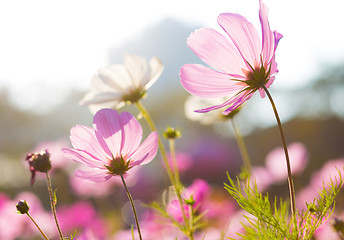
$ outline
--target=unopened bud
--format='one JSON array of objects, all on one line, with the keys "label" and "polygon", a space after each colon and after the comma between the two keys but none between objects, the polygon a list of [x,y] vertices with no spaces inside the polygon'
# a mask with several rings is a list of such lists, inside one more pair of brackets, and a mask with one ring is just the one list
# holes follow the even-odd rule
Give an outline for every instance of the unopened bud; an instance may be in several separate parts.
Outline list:
[{"label": "unopened bud", "polygon": [[31,179],[31,185],[33,185],[35,177],[35,173],[36,171],[43,172],[48,172],[51,168],[50,155],[48,151],[46,150],[44,150],[40,152],[31,153],[27,155],[25,160],[26,160],[29,162],[30,170],[32,174]]},{"label": "unopened bud", "polygon": [[164,132],[163,135],[165,138],[170,139],[180,138],[181,136],[181,131],[177,129],[171,127],[167,127]]},{"label": "unopened bud", "polygon": [[18,213],[21,214],[27,214],[29,210],[29,207],[26,201],[24,200],[20,200],[17,204],[16,206],[17,210]]}]

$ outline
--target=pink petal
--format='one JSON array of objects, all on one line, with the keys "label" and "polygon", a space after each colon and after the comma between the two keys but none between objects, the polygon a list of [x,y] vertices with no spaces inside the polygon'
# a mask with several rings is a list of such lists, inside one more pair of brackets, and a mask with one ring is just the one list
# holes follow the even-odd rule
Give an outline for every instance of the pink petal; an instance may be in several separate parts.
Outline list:
[{"label": "pink petal", "polygon": [[223,114],[227,115],[228,114],[232,111],[237,108],[249,99],[250,99],[253,94],[254,93],[248,94],[249,93],[248,91],[244,91],[239,94],[232,97],[223,103],[221,104],[206,108],[197,110],[194,112],[205,113],[214,110],[226,107],[227,106],[229,106],[230,107],[225,110],[224,110]]},{"label": "pink petal", "polygon": [[269,63],[274,54],[275,48],[275,38],[270,28],[268,20],[268,9],[262,0],[260,0],[260,4],[259,15],[262,31],[262,58],[264,62]]},{"label": "pink petal", "polygon": [[275,44],[274,50],[276,50],[277,47],[280,40],[280,39],[284,36],[276,31],[274,31],[273,34],[274,34]]},{"label": "pink petal", "polygon": [[224,96],[233,95],[233,92],[237,91],[243,87],[238,85],[236,81],[230,80],[234,78],[227,74],[219,72],[202,65],[196,64],[186,64],[181,68],[180,73],[181,83],[186,90],[192,94],[201,97],[211,98]]},{"label": "pink petal", "polygon": [[83,179],[88,180],[95,182],[103,182],[107,180],[113,176],[114,175],[108,174],[107,175],[107,170],[99,169],[90,169],[89,171],[81,170],[76,170],[75,175],[76,176]]},{"label": "pink petal", "polygon": [[83,150],[89,153],[94,156],[98,159],[102,159],[111,158],[112,156],[108,154],[106,154],[96,138],[94,129],[86,126],[81,125],[77,125],[71,129],[71,134],[70,138],[72,145],[75,149]]},{"label": "pink petal", "polygon": [[213,29],[209,28],[202,28],[193,32],[190,36],[187,41],[188,46],[205,62],[212,67],[216,69],[226,73],[233,74],[242,75],[241,69],[246,66],[246,65],[237,49],[229,39],[224,36]]},{"label": "pink petal", "polygon": [[123,156],[127,154],[130,154],[139,147],[140,144],[142,139],[142,128],[138,121],[131,114],[127,112],[122,112],[120,115],[121,124],[123,127],[122,136],[122,140],[121,153]]},{"label": "pink petal", "polygon": [[122,127],[120,117],[117,111],[112,109],[100,109],[95,115],[93,119],[93,125],[95,130],[96,136],[103,149],[107,153],[111,156],[111,153],[115,157],[120,154],[120,150],[122,139]]},{"label": "pink petal", "polygon": [[64,148],[61,150],[66,158],[69,158],[77,162],[81,163],[90,167],[99,167],[103,166],[105,162],[100,159],[97,158],[91,154],[83,150]]},{"label": "pink petal", "polygon": [[243,58],[247,61],[253,66],[255,65],[255,60],[260,63],[261,44],[259,36],[255,27],[249,22],[248,22],[246,18],[238,14],[227,13],[223,13],[218,16],[218,21],[219,25],[223,28],[232,40],[234,44],[237,48],[241,54]]},{"label": "pink petal", "polygon": [[157,152],[158,146],[158,135],[156,132],[152,132],[146,139],[129,158],[133,161],[131,165],[131,166],[142,165],[146,164],[153,160]]}]

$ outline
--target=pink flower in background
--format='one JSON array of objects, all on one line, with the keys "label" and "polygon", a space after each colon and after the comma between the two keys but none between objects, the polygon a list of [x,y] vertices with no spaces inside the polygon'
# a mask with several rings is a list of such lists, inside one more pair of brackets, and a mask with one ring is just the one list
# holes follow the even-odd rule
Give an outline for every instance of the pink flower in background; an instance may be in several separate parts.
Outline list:
[{"label": "pink flower in background", "polygon": [[262,31],[262,42],[260,39],[256,28],[242,16],[238,14],[228,13],[223,13],[218,16],[218,23],[222,27],[229,37],[229,39],[211,28],[201,28],[192,33],[188,39],[187,44],[204,62],[208,64],[212,68],[197,64],[186,64],[181,68],[180,73],[181,83],[186,90],[192,94],[200,97],[211,98],[227,97],[229,99],[221,104],[195,111],[198,112],[207,112],[224,107],[228,107],[222,114],[227,114],[237,108],[247,100],[251,98],[255,91],[259,90],[262,97],[265,97],[263,86],[269,87],[273,82],[278,71],[275,59],[275,51],[282,35],[275,31],[271,31],[268,21],[268,10],[261,0],[260,1],[259,15]]},{"label": "pink flower in background", "polygon": [[62,228],[65,232],[72,233],[76,230],[80,230],[85,231],[87,230],[92,232],[98,239],[102,239],[105,237],[106,233],[105,223],[103,219],[99,215],[94,207],[88,202],[77,202],[72,205],[68,206],[63,206],[58,209],[59,222]]},{"label": "pink flower in background", "polygon": [[151,133],[141,145],[142,135],[142,128],[138,121],[129,112],[122,112],[120,115],[116,110],[110,109],[101,109],[95,115],[93,119],[93,128],[85,126],[79,125],[72,128],[70,137],[73,149],[66,148],[62,149],[65,156],[88,167],[88,170],[81,170],[77,171],[76,176],[96,182],[104,181],[116,175],[125,175],[130,168],[149,163],[155,156],[157,152],[158,142],[158,136],[156,132]]},{"label": "pink flower in background", "polygon": [[135,55],[126,55],[124,59],[124,65],[116,64],[101,68],[96,75],[94,75],[91,81],[91,91],[85,95],[80,104],[85,105],[89,105],[91,112],[95,113],[97,111],[102,108],[114,108],[112,107],[120,108],[127,102],[135,102],[143,97],[147,89],[151,87],[160,76],[163,70],[163,65],[159,59],[155,57],[151,58],[148,63],[145,58]]},{"label": "pink flower in background", "polygon": [[270,171],[268,171],[265,167],[257,166],[252,167],[252,168],[250,180],[251,180],[251,184],[252,188],[255,186],[256,186],[259,192],[265,191],[266,189],[274,183],[274,179]]},{"label": "pink flower in background", "polygon": [[335,184],[336,180],[339,182],[339,178],[338,169],[342,174],[343,177],[344,175],[343,171],[344,165],[344,157],[343,159],[339,159],[331,160],[325,163],[319,171],[314,173],[313,174],[311,178],[311,185],[315,188],[322,189],[323,187],[323,183],[326,185],[330,183],[331,179]]},{"label": "pink flower in background", "polygon": [[[184,172],[191,168],[193,164],[192,160],[192,156],[186,153],[180,152],[176,152],[175,156],[176,158],[177,166],[179,174],[180,173]],[[168,154],[168,161],[170,166],[173,171],[174,169],[173,162],[170,154]],[[164,166],[165,168],[165,165]]]},{"label": "pink flower in background", "polygon": [[[283,148],[279,147],[271,151],[267,156],[265,161],[266,169],[270,172],[274,179],[273,181],[285,181],[288,177],[285,165],[285,156]],[[302,173],[307,165],[309,157],[309,154],[304,144],[297,142],[288,145],[288,149],[290,157],[291,167],[293,175]]]}]

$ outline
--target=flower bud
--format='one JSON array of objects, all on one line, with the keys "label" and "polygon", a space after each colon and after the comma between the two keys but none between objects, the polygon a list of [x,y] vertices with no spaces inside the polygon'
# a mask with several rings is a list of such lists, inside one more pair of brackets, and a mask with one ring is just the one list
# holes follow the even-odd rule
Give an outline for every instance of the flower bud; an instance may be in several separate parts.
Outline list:
[{"label": "flower bud", "polygon": [[181,136],[181,131],[177,129],[175,129],[171,127],[167,127],[164,132],[163,135],[165,138],[170,139],[180,138]]},{"label": "flower bud", "polygon": [[46,172],[50,170],[51,168],[50,155],[48,151],[46,150],[44,150],[38,153],[36,152],[34,153],[30,153],[27,155],[25,160],[26,160],[29,162],[30,170],[32,174],[31,179],[31,185],[33,185],[35,177],[35,172],[37,171],[42,172]]},{"label": "flower bud", "polygon": [[29,210],[29,207],[26,201],[25,200],[22,200],[18,201],[18,202],[16,206],[18,214],[27,214]]}]

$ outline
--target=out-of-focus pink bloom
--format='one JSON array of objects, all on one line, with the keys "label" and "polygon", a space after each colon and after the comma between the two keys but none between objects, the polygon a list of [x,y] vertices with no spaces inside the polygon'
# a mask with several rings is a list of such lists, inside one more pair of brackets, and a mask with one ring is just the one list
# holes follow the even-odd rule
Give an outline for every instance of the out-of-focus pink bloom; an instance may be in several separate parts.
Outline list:
[{"label": "out-of-focus pink bloom", "polygon": [[191,197],[194,201],[194,208],[200,207],[200,206],[204,201],[210,195],[211,191],[210,187],[207,182],[201,179],[195,179],[191,185],[186,189],[185,188],[184,195],[183,193],[185,199],[190,199]]},{"label": "out-of-focus pink bloom", "polygon": [[30,215],[35,219],[39,226],[44,226],[44,230],[45,234],[49,237],[54,237],[56,232],[56,226],[54,226],[54,222],[53,217],[50,212],[44,210],[40,201],[39,198],[30,192],[21,192],[12,200],[7,198],[6,202],[3,202],[0,208],[0,239],[9,240],[20,238],[24,239],[30,236],[30,239],[35,236],[41,236],[40,233],[36,227],[32,222],[26,215],[18,214],[16,210],[16,205],[19,200],[25,200],[28,204],[30,208],[29,211]]},{"label": "out-of-focus pink bloom", "polygon": [[250,178],[251,182],[251,186],[252,188],[256,185],[259,192],[261,192],[265,191],[268,187],[274,183],[274,179],[270,171],[268,171],[265,167],[257,166],[253,166],[252,169]]},{"label": "out-of-focus pink bloom", "polygon": [[[182,173],[183,172],[189,169],[193,165],[192,158],[189,154],[181,152],[176,152],[175,156],[176,158],[178,172]],[[168,161],[170,166],[172,170],[174,170],[172,158],[171,157],[169,153],[168,157]]]},{"label": "out-of-focus pink bloom", "polygon": [[85,95],[80,104],[85,105],[89,105],[91,112],[95,113],[102,108],[120,108],[127,102],[135,102],[140,99],[145,95],[146,90],[152,86],[162,73],[163,65],[159,59],[155,57],[151,58],[149,62],[142,57],[135,55],[126,55],[124,59],[124,65],[120,65],[118,64],[105,67],[99,69],[97,74],[92,77],[91,84],[91,91]]},{"label": "out-of-focus pink bloom", "polygon": [[320,240],[337,239],[341,239],[338,234],[335,230],[333,226],[334,218],[332,217],[327,220],[318,228],[316,230],[314,233],[314,236],[316,240]]},{"label": "out-of-focus pink bloom", "polygon": [[313,199],[319,195],[318,192],[322,190],[324,186],[327,187],[331,179],[336,185],[336,180],[339,184],[339,180],[338,169],[343,175],[344,159],[337,159],[335,160],[331,160],[324,164],[322,168],[318,171],[312,174],[311,178],[310,183],[307,187],[303,188],[296,196],[296,204],[299,209],[306,209],[306,202],[308,203],[313,202]]},{"label": "out-of-focus pink bloom", "polygon": [[334,159],[336,160],[331,160],[324,164],[322,168],[317,172],[312,175],[311,180],[311,185],[315,188],[321,189],[323,188],[323,184],[324,182],[325,186],[330,183],[330,179],[331,180],[335,183],[337,178],[337,180],[339,184],[339,179],[338,170],[342,173],[343,178],[344,176],[344,171],[343,173],[344,163],[344,159]]},{"label": "out-of-focus pink bloom", "polygon": [[[280,147],[271,151],[267,156],[265,162],[266,167],[273,177],[275,181],[283,181],[288,178],[284,149]],[[309,156],[308,152],[304,144],[297,142],[289,145],[288,148],[289,155],[292,173],[293,175],[302,173],[306,166],[308,162]]]},{"label": "out-of-focus pink bloom", "polygon": [[59,222],[61,229],[65,232],[72,233],[76,230],[86,231],[88,228],[96,236],[100,239],[104,238],[106,234],[105,224],[98,214],[95,209],[90,203],[86,202],[78,202],[70,206],[63,206],[58,208],[57,213],[59,218]]},{"label": "out-of-focus pink bloom", "polygon": [[62,154],[61,149],[67,147],[69,147],[69,144],[64,140],[59,140],[55,141],[48,141],[40,143],[34,150],[34,152],[39,152],[42,150],[46,150],[49,152],[50,156],[51,165],[52,165],[51,171],[58,169],[64,170],[68,168],[71,164],[72,162]]},{"label": "out-of-focus pink bloom", "polygon": [[223,113],[226,114],[237,108],[247,100],[251,98],[255,91],[259,91],[263,98],[265,93],[261,86],[269,87],[273,82],[278,71],[275,59],[275,51],[282,35],[275,31],[271,31],[268,21],[268,10],[261,0],[260,1],[259,15],[262,31],[262,42],[260,39],[256,28],[242,16],[238,14],[228,13],[223,13],[218,16],[218,23],[222,27],[229,37],[229,39],[211,28],[201,28],[192,33],[188,39],[187,44],[200,58],[212,68],[197,64],[186,64],[181,68],[180,73],[181,83],[186,90],[192,94],[200,97],[211,98],[227,97],[229,99],[221,104],[195,111],[198,112],[208,112],[212,110],[228,107]]},{"label": "out-of-focus pink bloom", "polygon": [[73,193],[79,196],[82,196],[86,197],[88,196],[103,197],[113,193],[115,188],[116,184],[122,184],[120,179],[115,178],[117,179],[115,181],[95,182],[77,177],[75,174],[71,174],[70,178],[69,179],[70,184],[73,190]]},{"label": "out-of-focus pink bloom", "polygon": [[120,115],[116,110],[110,109],[101,109],[95,115],[93,119],[93,128],[85,126],[79,125],[72,128],[70,138],[74,149],[64,148],[62,150],[65,156],[87,166],[90,170],[77,170],[76,176],[96,182],[104,181],[116,175],[125,175],[130,168],[149,163],[156,155],[158,144],[158,136],[156,132],[151,133],[141,145],[142,135],[142,128],[138,121],[129,112],[122,112]]}]

